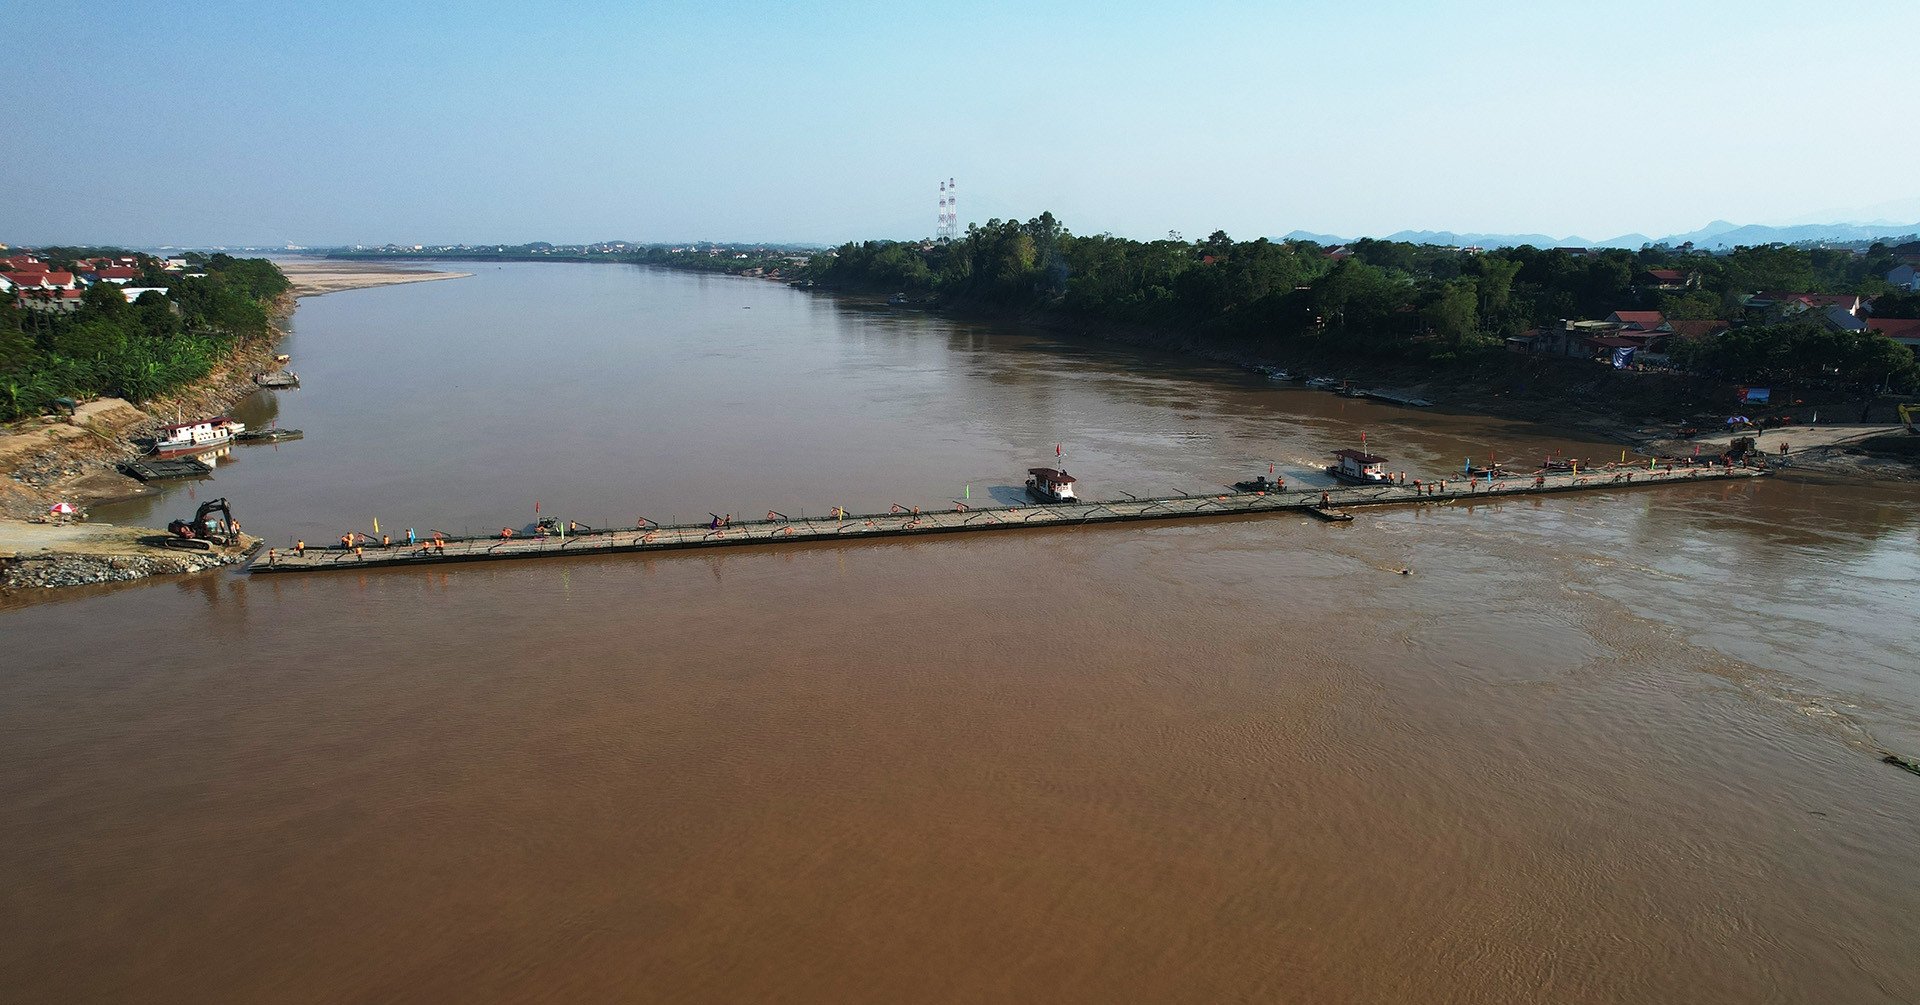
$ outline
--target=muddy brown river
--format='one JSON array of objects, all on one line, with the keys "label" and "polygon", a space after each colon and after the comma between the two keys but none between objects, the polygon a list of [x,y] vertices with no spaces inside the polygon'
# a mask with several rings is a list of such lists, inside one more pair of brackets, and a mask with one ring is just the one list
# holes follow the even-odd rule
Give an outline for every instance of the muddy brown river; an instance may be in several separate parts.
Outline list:
[{"label": "muddy brown river", "polygon": [[[255,579],[236,573],[74,591],[0,607],[0,996],[8,1001],[1222,1001],[1891,1002],[1920,1000],[1920,778],[1879,762],[1883,750],[1920,758],[1920,500],[1911,485],[1829,482],[1794,474],[1753,482],[1375,512],[1335,527],[1286,516],[675,555],[606,557]],[[599,526],[1009,498],[1029,467],[1062,458],[1087,497],[1208,491],[1268,468],[1307,484],[1330,449],[1366,443],[1412,474],[1454,472],[1467,459],[1618,453],[1546,427],[1352,401],[1220,367],[794,291],[773,283],[609,266],[482,264],[471,279],[341,293],[302,302],[288,345],[305,386],[249,400],[241,417],[305,429],[303,441],[231,450],[211,480],[95,514],[121,523],[162,522],[217,494],[271,544],[330,541],[348,530],[487,532],[550,515]]]}]

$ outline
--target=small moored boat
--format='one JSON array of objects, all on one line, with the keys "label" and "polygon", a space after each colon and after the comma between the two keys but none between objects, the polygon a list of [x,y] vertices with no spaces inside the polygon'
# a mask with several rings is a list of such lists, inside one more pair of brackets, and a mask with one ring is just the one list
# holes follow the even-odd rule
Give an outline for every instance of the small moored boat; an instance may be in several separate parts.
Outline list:
[{"label": "small moored boat", "polygon": [[273,427],[259,430],[249,430],[238,434],[235,438],[240,443],[277,443],[303,438],[303,431],[299,429]]}]

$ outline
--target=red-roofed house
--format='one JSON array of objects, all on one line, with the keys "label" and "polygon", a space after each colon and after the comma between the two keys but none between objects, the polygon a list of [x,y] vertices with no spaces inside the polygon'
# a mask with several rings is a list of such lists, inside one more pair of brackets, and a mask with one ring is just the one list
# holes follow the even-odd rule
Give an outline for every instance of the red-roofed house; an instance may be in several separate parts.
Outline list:
[{"label": "red-roofed house", "polygon": [[1857,317],[1863,305],[1861,296],[1853,294],[1808,294],[1800,298],[1811,307],[1821,309],[1837,308]]},{"label": "red-roofed house", "polygon": [[1640,286],[1663,291],[1679,291],[1695,285],[1695,277],[1683,271],[1674,269],[1649,269],[1640,276]]},{"label": "red-roofed house", "polygon": [[140,274],[137,268],[115,265],[97,268],[91,276],[96,281],[123,284],[136,280]]},{"label": "red-roofed house", "polygon": [[1870,318],[1867,322],[1868,329],[1875,331],[1920,352],[1920,318],[1913,319],[1899,318]]},{"label": "red-roofed house", "polygon": [[1784,318],[1815,310],[1825,313],[1837,308],[1850,316],[1858,316],[1862,305],[1860,296],[1853,294],[1832,294],[1798,293],[1779,291],[1763,291],[1748,297],[1744,305],[1748,308],[1761,311],[1771,316]]},{"label": "red-roofed house", "polygon": [[1675,335],[1685,338],[1703,338],[1715,336],[1729,330],[1731,326],[1728,322],[1721,320],[1674,320],[1665,323],[1665,327]]},{"label": "red-roofed house", "polygon": [[49,270],[48,265],[31,255],[15,255],[0,260],[0,268],[7,272],[44,272]]},{"label": "red-roofed house", "polygon": [[74,289],[77,285],[72,272],[26,271],[4,273],[5,279],[16,289]]},{"label": "red-roofed house", "polygon": [[1615,311],[1605,319],[1606,323],[1621,325],[1635,331],[1651,332],[1659,328],[1665,321],[1664,315],[1659,311]]}]

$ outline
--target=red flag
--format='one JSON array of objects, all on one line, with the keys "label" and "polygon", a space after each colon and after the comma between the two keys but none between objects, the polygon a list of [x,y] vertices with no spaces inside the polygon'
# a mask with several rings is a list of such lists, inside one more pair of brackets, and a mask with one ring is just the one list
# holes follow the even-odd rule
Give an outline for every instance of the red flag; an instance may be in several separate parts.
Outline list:
[{"label": "red flag", "polygon": [[1057,458],[1062,456],[1062,449],[1061,444],[1056,443],[1056,456]]},{"label": "red flag", "polygon": [[1270,462],[1269,471],[1270,475],[1275,473],[1274,468],[1274,464]]},{"label": "red flag", "polygon": [[537,514],[540,510],[540,503],[536,499],[534,510]]},{"label": "red flag", "polygon": [[1364,449],[1366,442],[1366,433],[1362,430],[1361,437],[1361,441]]}]

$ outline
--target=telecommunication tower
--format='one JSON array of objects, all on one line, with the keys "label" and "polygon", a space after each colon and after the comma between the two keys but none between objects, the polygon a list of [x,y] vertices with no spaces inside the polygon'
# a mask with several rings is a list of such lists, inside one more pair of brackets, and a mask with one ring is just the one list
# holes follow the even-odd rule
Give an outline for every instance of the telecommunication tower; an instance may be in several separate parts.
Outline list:
[{"label": "telecommunication tower", "polygon": [[950,178],[940,184],[939,212],[936,233],[936,240],[954,240],[958,235],[957,212],[957,194],[955,181]]}]

